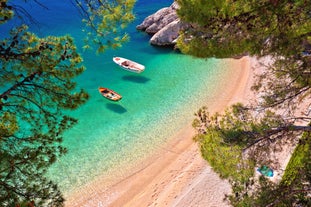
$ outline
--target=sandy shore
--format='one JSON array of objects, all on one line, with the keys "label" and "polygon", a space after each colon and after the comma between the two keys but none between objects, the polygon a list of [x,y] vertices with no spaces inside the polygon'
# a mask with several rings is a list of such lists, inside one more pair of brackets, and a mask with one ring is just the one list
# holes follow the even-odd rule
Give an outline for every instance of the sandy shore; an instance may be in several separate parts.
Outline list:
[{"label": "sandy shore", "polygon": [[[107,188],[99,179],[90,183],[75,193],[67,197],[66,207],[98,207],[109,206],[122,207],[126,206],[133,207],[162,206],[177,207],[214,207],[229,206],[223,201],[225,193],[230,193],[230,186],[226,180],[222,180],[213,171],[206,161],[202,159],[197,144],[193,142],[192,138],[195,134],[194,129],[189,124],[172,139],[160,152],[146,160],[143,168],[137,169],[133,169],[130,175]],[[223,87],[224,93],[220,95],[226,98],[221,98],[216,102],[208,106],[210,111],[214,112],[224,110],[225,107],[235,102],[245,102],[250,96],[250,87],[252,83],[253,72],[251,68],[254,63],[253,59],[245,57],[239,60],[225,60],[228,66],[234,68],[234,74]]]}]

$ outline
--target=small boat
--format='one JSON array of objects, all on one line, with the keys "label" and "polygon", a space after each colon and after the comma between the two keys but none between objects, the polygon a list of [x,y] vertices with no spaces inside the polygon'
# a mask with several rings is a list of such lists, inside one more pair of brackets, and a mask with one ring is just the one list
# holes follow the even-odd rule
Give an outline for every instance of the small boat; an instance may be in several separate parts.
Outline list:
[{"label": "small boat", "polygon": [[99,87],[98,89],[101,94],[106,98],[113,101],[118,101],[122,99],[122,96],[116,92],[110,89],[102,87]]},{"label": "small boat", "polygon": [[125,59],[127,58],[117,57],[113,57],[113,61],[124,69],[132,72],[139,73],[143,72],[145,68],[145,66],[131,60]]}]

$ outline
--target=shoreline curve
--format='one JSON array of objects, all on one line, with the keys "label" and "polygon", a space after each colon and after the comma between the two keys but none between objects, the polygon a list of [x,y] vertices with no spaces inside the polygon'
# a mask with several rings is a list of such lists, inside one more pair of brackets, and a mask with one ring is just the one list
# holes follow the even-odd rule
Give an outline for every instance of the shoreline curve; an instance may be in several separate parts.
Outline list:
[{"label": "shoreline curve", "polygon": [[[205,160],[201,157],[197,144],[192,139],[195,135],[195,131],[189,123],[155,154],[147,158],[144,162],[143,167],[132,169],[130,174],[123,179],[109,186],[109,188],[103,187],[104,181],[96,180],[87,184],[82,188],[71,194],[66,198],[65,207],[97,206],[114,206],[119,207],[123,206],[134,207],[138,206],[142,207],[153,206],[182,206],[195,207],[230,206],[223,199],[225,195],[231,192],[231,188],[229,184],[226,180],[221,180]],[[223,59],[227,66],[234,69],[234,74],[223,87],[226,98],[216,101],[208,107],[211,113],[217,112],[221,112],[228,106],[239,101],[245,103],[251,96],[250,88],[253,82],[253,76],[252,65],[254,65],[254,59],[249,57],[244,57],[238,60],[232,59]]]}]

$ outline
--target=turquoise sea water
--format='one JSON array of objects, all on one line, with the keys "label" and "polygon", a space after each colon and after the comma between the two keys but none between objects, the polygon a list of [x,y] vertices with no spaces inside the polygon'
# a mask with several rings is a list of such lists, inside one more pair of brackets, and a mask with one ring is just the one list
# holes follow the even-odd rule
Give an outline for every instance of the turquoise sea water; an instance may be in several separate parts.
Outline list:
[{"label": "turquoise sea water", "polygon": [[[80,108],[70,114],[79,119],[79,123],[72,129],[65,134],[64,145],[68,147],[68,154],[60,159],[51,169],[48,176],[57,183],[64,192],[68,193],[99,176],[110,176],[111,169],[126,169],[121,166],[130,166],[163,145],[171,137],[194,119],[193,113],[202,106],[213,101],[215,94],[219,93],[218,89],[224,79],[230,72],[220,61],[215,59],[201,60],[180,54],[170,49],[152,47],[149,43],[150,36],[135,29],[136,25],[142,22],[144,18],[161,8],[169,5],[173,2],[169,0],[139,0],[135,9],[137,19],[126,29],[131,37],[131,41],[118,50],[112,50],[97,56],[94,51],[81,51],[87,71],[77,79],[79,86],[87,90],[90,95],[90,100]],[[69,34],[73,36],[78,46],[82,47],[84,35],[79,15],[70,2],[57,0],[51,1],[46,0],[42,2],[50,9],[46,11],[34,4],[29,6],[30,13],[38,18],[40,28],[34,25],[30,28],[41,35],[56,35]],[[146,66],[145,72],[139,74],[131,73],[120,68],[112,62],[112,56],[119,56],[129,58]],[[117,103],[108,101],[99,94],[97,89],[99,86],[108,87],[123,95],[123,99]]]}]

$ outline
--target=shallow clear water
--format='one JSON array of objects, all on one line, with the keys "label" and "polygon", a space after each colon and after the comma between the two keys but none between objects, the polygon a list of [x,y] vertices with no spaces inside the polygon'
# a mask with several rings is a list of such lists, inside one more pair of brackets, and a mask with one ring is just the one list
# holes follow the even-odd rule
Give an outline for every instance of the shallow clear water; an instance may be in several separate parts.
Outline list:
[{"label": "shallow clear water", "polygon": [[[57,182],[63,191],[68,192],[88,182],[99,175],[109,176],[109,171],[124,165],[129,166],[155,150],[168,139],[193,120],[193,113],[200,107],[211,101],[218,92],[218,88],[230,71],[222,65],[220,60],[211,59],[205,60],[197,59],[177,53],[169,49],[152,47],[148,42],[150,38],[147,34],[138,31],[134,28],[146,17],[160,8],[171,5],[172,1],[164,0],[139,0],[136,9],[137,20],[127,28],[132,40],[117,50],[113,50],[97,56],[94,51],[81,51],[87,71],[78,78],[79,86],[87,90],[90,95],[90,100],[79,109],[70,114],[79,119],[79,123],[72,129],[65,134],[64,145],[68,147],[68,154],[60,159],[51,169],[48,176],[53,180]],[[69,34],[73,36],[77,45],[81,47],[84,34],[81,27],[80,17],[69,1],[65,5],[64,1],[46,1],[42,1],[49,7],[48,11],[40,9],[35,6],[31,7],[31,13],[39,17],[40,27],[34,26],[30,28],[42,35],[54,35]],[[112,56],[119,56],[131,59],[146,66],[145,72],[137,74],[123,70],[113,63]],[[117,103],[108,101],[99,94],[97,88],[100,86],[111,88],[122,95],[123,99]]]}]

